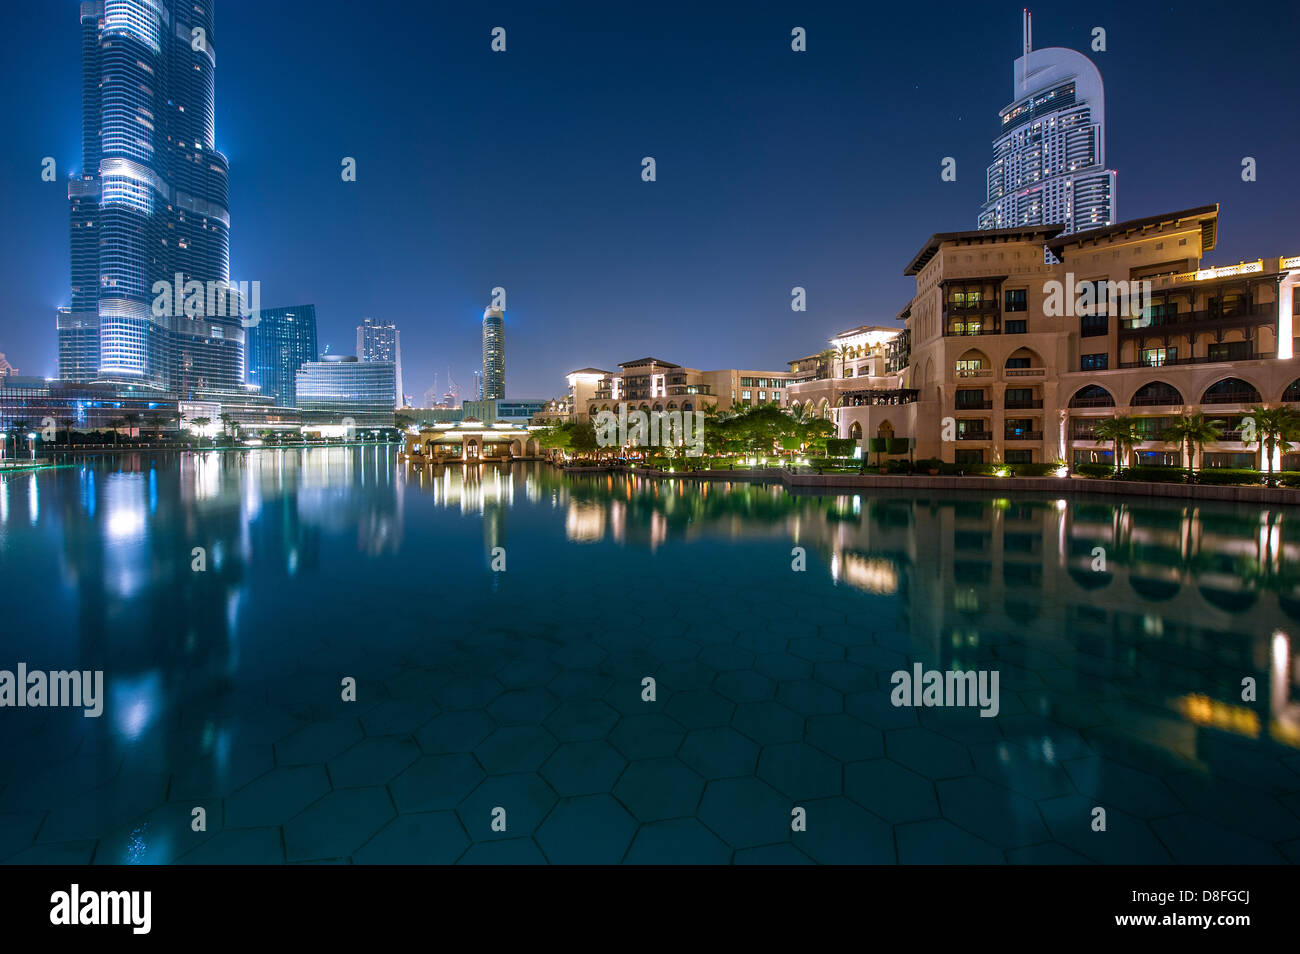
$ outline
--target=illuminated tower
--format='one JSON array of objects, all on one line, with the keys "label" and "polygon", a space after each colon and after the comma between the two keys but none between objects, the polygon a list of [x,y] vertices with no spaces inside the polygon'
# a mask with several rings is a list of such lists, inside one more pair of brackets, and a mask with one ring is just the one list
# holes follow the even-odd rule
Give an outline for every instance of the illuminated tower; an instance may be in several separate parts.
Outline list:
[{"label": "illuminated tower", "polygon": [[1025,10],[1023,21],[1023,55],[1014,62],[1013,101],[1000,111],[1000,133],[994,141],[994,160],[987,170],[987,197],[978,217],[979,230],[1044,225],[1064,225],[1067,233],[1112,225],[1116,220],[1116,173],[1106,168],[1104,89],[1099,71],[1085,55],[1063,48],[1032,49],[1031,15]]}]

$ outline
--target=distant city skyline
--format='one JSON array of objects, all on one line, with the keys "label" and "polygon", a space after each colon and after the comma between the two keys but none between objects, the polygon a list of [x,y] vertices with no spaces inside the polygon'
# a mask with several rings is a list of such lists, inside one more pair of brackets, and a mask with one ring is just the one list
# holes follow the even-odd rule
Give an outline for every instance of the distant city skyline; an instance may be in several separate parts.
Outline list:
[{"label": "distant city skyline", "polygon": [[[526,5],[505,5],[488,20],[474,10],[441,10],[431,23],[441,54],[430,59],[424,33],[399,34],[359,17],[344,36],[330,26],[342,3],[289,0],[274,7],[217,2],[215,148],[230,157],[231,276],[261,282],[263,302],[316,301],[321,344],[339,353],[364,315],[382,315],[405,331],[404,388],[421,395],[448,366],[463,381],[480,362],[479,310],[498,284],[511,294],[511,347],[529,359],[511,366],[510,396],[559,394],[566,371],[594,360],[607,365],[651,351],[649,338],[673,340],[705,366],[774,367],[801,355],[809,330],[821,337],[864,322],[888,324],[911,295],[900,253],[936,230],[970,228],[972,210],[986,200],[991,119],[1006,102],[1006,69],[1017,52],[1022,4],[942,5],[930,12],[937,29],[915,30],[915,9],[692,11],[687,30],[676,11],[615,12],[578,2],[544,18]],[[1299,253],[1287,175],[1300,135],[1285,108],[1300,95],[1284,30],[1264,31],[1207,3],[1137,12],[1129,3],[1035,10],[1035,46],[1076,49],[1094,61],[1107,82],[1106,160],[1123,175],[1123,218],[1219,201],[1226,229],[1213,263],[1232,264],[1249,255]],[[9,35],[23,38],[0,63],[0,83],[24,91],[0,154],[8,194],[0,213],[0,276],[8,295],[0,348],[27,373],[54,376],[58,369],[53,309],[70,302],[66,176],[80,170],[82,76],[76,2],[20,5],[10,13]],[[1203,118],[1208,104],[1232,103],[1234,133],[1212,135]],[[491,54],[489,30],[500,21],[510,33],[508,53]],[[808,288],[808,313],[791,315],[790,287]],[[1186,128],[1200,133],[1175,159],[1169,143]],[[790,51],[790,28],[808,30],[808,53]],[[957,182],[939,180],[944,156],[957,159]],[[357,159],[357,182],[340,181],[340,161]],[[1211,56],[1206,69],[1188,71],[1188,49]],[[58,182],[40,181],[44,156],[55,158]],[[657,158],[657,181],[640,180],[644,156]],[[1088,46],[1098,25],[1108,28],[1106,52]],[[1243,158],[1258,161],[1257,182],[1241,180]],[[411,65],[381,80],[377,62]],[[507,141],[513,148],[484,150],[481,143]]]}]

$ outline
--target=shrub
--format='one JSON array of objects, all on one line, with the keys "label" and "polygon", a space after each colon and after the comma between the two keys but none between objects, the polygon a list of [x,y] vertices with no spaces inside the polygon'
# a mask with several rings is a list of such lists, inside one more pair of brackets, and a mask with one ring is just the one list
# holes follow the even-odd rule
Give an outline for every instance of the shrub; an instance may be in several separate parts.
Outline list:
[{"label": "shrub", "polygon": [[1111,464],[1102,462],[1084,462],[1074,466],[1074,472],[1082,476],[1094,478],[1101,478],[1110,477],[1113,473],[1114,469]]},{"label": "shrub", "polygon": [[1278,485],[1288,487],[1300,487],[1300,472],[1294,471],[1283,471],[1275,473]]},{"label": "shrub", "polygon": [[833,458],[846,458],[852,456],[856,442],[851,439],[829,438],[826,441],[827,456]]},{"label": "shrub", "polygon": [[1196,479],[1198,483],[1209,485],[1226,485],[1230,486],[1260,484],[1264,482],[1264,476],[1255,470],[1218,468],[1211,468],[1198,471]]},{"label": "shrub", "polygon": [[901,455],[909,453],[911,446],[911,438],[899,437],[888,438],[887,453],[891,455]]},{"label": "shrub", "polygon": [[942,470],[943,464],[942,460],[938,458],[928,458],[915,461],[915,469],[920,472],[927,472],[931,469],[938,469]]},{"label": "shrub", "polygon": [[1054,476],[1059,465],[1055,463],[1038,462],[1009,465],[1013,476],[1031,477]]},{"label": "shrub", "polygon": [[1185,482],[1189,472],[1182,468],[1165,466],[1145,465],[1127,467],[1120,473],[1120,479],[1128,481],[1169,482],[1171,483]]},{"label": "shrub", "polygon": [[888,474],[905,474],[910,473],[912,468],[910,462],[903,460],[886,460],[884,472]]}]

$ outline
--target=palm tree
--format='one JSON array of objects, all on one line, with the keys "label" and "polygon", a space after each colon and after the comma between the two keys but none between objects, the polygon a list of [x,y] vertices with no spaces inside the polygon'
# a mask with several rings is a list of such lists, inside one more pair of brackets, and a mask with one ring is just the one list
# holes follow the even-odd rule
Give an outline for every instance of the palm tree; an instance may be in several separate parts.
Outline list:
[{"label": "palm tree", "polygon": [[1138,417],[1122,415],[1098,421],[1094,428],[1094,436],[1098,443],[1109,441],[1113,443],[1115,472],[1119,472],[1123,458],[1127,456],[1127,451],[1141,441],[1140,421]]},{"label": "palm tree", "polygon": [[829,369],[829,377],[834,378],[834,367],[833,365],[836,353],[834,349],[828,348],[819,353],[819,372],[820,370],[820,364],[825,364]]},{"label": "palm tree", "polygon": [[1246,421],[1253,421],[1255,438],[1242,441],[1247,446],[1259,443],[1264,460],[1261,468],[1266,474],[1267,486],[1275,486],[1276,481],[1272,465],[1273,456],[1275,449],[1284,452],[1291,448],[1293,441],[1300,440],[1300,413],[1285,404],[1276,408],[1254,407]]},{"label": "palm tree", "polygon": [[210,418],[206,417],[191,418],[190,424],[200,430],[200,447],[202,440],[202,431],[208,427],[212,423]]},{"label": "palm tree", "polygon": [[59,422],[65,430],[66,442],[70,447],[72,443],[72,431],[75,425],[75,419],[64,417]]},{"label": "palm tree", "polygon": [[110,425],[113,429],[114,435],[114,445],[118,443],[119,430],[127,424],[125,418],[119,417],[109,421]]},{"label": "palm tree", "polygon": [[141,415],[133,412],[125,415],[123,420],[128,430],[128,437],[136,437],[140,436]]},{"label": "palm tree", "polygon": [[1223,436],[1220,429],[1227,424],[1221,420],[1206,420],[1204,414],[1199,412],[1189,415],[1185,414],[1173,425],[1162,432],[1159,439],[1167,442],[1179,444],[1181,465],[1184,447],[1187,451],[1189,479],[1193,479],[1196,471],[1197,452],[1207,443],[1218,441]]},{"label": "palm tree", "polygon": [[841,372],[840,377],[844,377],[847,367],[847,361],[853,354],[853,349],[846,345],[842,345],[838,350],[838,355],[840,359],[841,367]]}]

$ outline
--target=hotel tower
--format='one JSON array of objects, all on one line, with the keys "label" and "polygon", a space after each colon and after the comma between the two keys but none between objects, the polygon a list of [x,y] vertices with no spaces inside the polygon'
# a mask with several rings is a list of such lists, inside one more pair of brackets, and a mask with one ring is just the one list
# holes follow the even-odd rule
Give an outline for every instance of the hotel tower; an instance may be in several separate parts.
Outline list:
[{"label": "hotel tower", "polygon": [[1099,71],[1085,55],[1062,47],[1033,50],[1031,16],[1026,10],[1023,22],[1023,55],[1013,63],[1013,100],[999,112],[999,133],[993,144],[994,160],[987,170],[987,197],[978,216],[979,230],[1053,225],[1064,226],[1063,234],[1110,226],[1116,222],[1116,173],[1106,168],[1104,87]]}]

